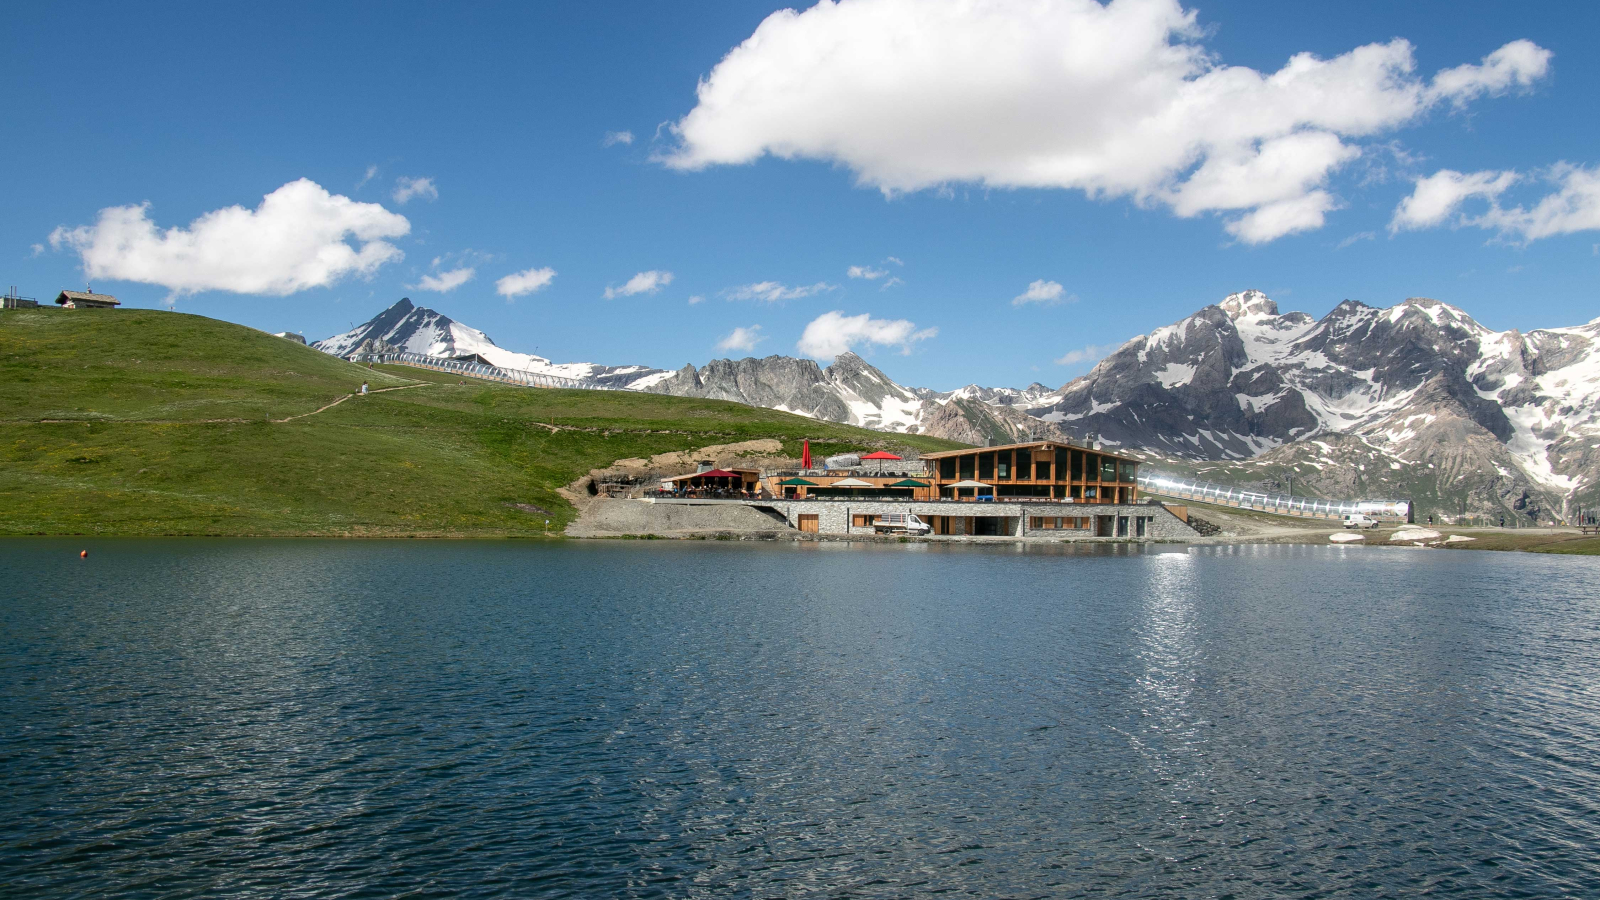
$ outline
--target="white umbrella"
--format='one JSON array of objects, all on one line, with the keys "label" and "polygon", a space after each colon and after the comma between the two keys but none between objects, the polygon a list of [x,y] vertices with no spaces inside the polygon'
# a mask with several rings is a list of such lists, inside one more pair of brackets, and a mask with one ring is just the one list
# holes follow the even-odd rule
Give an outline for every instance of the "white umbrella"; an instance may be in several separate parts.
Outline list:
[{"label": "white umbrella", "polygon": [[862,488],[870,488],[877,486],[873,484],[856,478],[846,478],[825,486],[829,487]]},{"label": "white umbrella", "polygon": [[992,485],[986,484],[972,480],[965,480],[956,483],[943,486],[950,488],[970,489],[983,488],[992,488]]}]

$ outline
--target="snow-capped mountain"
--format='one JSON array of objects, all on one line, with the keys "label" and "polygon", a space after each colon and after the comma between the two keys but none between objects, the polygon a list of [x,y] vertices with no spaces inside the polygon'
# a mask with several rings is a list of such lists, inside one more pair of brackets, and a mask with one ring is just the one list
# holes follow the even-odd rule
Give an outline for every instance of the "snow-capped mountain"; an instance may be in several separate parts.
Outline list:
[{"label": "snow-capped mountain", "polygon": [[543,357],[507,350],[498,346],[483,332],[455,321],[431,309],[413,306],[409,298],[404,298],[353,330],[314,343],[312,347],[343,358],[366,349],[390,349],[433,356],[482,362],[504,368],[582,380],[591,380],[617,387],[627,387],[650,376],[670,374],[646,366],[607,366],[590,363],[556,364]]},{"label": "snow-capped mountain", "polygon": [[1435,300],[1414,297],[1386,310],[1347,300],[1318,321],[1303,313],[1279,314],[1276,304],[1258,291],[1247,291],[1128,342],[1084,376],[1066,385],[1052,402],[1028,407],[1028,413],[1111,444],[1199,460],[1257,460],[1256,467],[1314,463],[1334,471],[1402,473],[1411,487],[1453,504],[1559,511],[1600,481],[1600,320],[1574,328],[1497,332],[1485,328],[1461,310]]},{"label": "snow-capped mountain", "polygon": [[1244,291],[1181,320],[1130,340],[1084,375],[1055,390],[1037,383],[1022,389],[969,386],[946,392],[903,386],[852,352],[824,368],[808,358],[721,359],[675,371],[584,363],[562,364],[500,348],[483,333],[403,300],[359,328],[313,345],[337,356],[380,345],[672,395],[727,400],[886,431],[928,434],[974,444],[1038,438],[1094,440],[1164,460],[1168,466],[1230,483],[1294,484],[1326,497],[1379,496],[1411,498],[1439,511],[1493,515],[1505,510],[1541,522],[1600,504],[1600,318],[1582,326],[1518,333],[1489,331],[1455,306],[1416,297],[1384,310],[1347,300],[1319,320],[1300,312],[1280,313],[1275,303],[1259,291]]}]

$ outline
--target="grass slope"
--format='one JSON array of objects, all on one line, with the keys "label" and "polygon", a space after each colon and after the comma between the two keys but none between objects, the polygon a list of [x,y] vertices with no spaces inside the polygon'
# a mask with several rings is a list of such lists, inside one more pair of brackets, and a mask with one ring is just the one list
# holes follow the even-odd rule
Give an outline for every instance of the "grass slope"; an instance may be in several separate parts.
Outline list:
[{"label": "grass slope", "polygon": [[[537,535],[545,532],[545,516],[521,511],[512,504],[531,504],[549,511],[550,532],[559,532],[574,514],[555,488],[617,459],[760,438],[778,438],[795,456],[804,437],[818,454],[870,448],[946,449],[957,445],[931,438],[884,434],[731,403],[631,393],[528,389],[460,379],[402,367],[363,368],[259,331],[198,316],[147,310],[40,310],[0,312],[0,534],[412,535],[427,536]],[[364,379],[378,392],[314,412],[356,390]]]}]

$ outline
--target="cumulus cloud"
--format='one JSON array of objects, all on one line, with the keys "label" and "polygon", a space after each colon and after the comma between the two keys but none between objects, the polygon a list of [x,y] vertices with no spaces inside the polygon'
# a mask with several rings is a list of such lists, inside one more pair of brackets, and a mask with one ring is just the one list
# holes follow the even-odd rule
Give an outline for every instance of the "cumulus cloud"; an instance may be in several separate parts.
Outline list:
[{"label": "cumulus cloud", "polygon": [[723,351],[751,351],[766,337],[760,334],[761,330],[761,325],[755,325],[748,327],[737,327],[718,342],[717,349]]},{"label": "cumulus cloud", "polygon": [[637,273],[621,287],[607,287],[604,292],[605,299],[613,299],[620,296],[629,296],[641,294],[654,294],[674,280],[674,274],[669,271],[651,270]]},{"label": "cumulus cloud", "polygon": [[471,267],[463,267],[424,276],[412,289],[418,290],[444,293],[448,292],[470,281],[475,275],[475,269]]},{"label": "cumulus cloud", "polygon": [[658,157],[666,166],[687,170],[752,162],[764,156],[830,161],[853,170],[859,183],[890,194],[969,183],[995,188],[1059,188],[1165,206],[1181,217],[1222,213],[1233,236],[1252,244],[1319,227],[1338,204],[1326,188],[1331,174],[1360,154],[1359,141],[1411,123],[1430,109],[1529,86],[1548,73],[1550,53],[1525,40],[1505,45],[1479,62],[1444,70],[1429,82],[1417,74],[1412,44],[1402,39],[1362,46],[1328,60],[1300,52],[1274,73],[1223,64],[1200,43],[1204,32],[1176,0],[1054,0],[991,0],[856,0],[772,13],[699,84],[694,109],[667,127],[675,142]]},{"label": "cumulus cloud", "polygon": [[847,276],[852,279],[858,279],[875,280],[890,275],[887,270],[874,268],[870,266],[859,266],[853,265],[847,268]]},{"label": "cumulus cloud", "polygon": [[1028,285],[1027,289],[1012,300],[1012,305],[1017,306],[1033,303],[1037,303],[1049,305],[1077,299],[1076,297],[1066,295],[1064,287],[1059,282],[1044,280],[1035,280]]},{"label": "cumulus cloud", "polygon": [[1433,227],[1446,222],[1466,200],[1476,197],[1496,198],[1518,180],[1515,172],[1483,171],[1467,174],[1447,169],[1417,180],[1412,194],[1403,200],[1396,209],[1389,225],[1390,233]]},{"label": "cumulus cloud", "polygon": [[626,145],[631,145],[635,138],[632,131],[619,131],[607,132],[602,141],[602,146],[609,147],[619,144]]},{"label": "cumulus cloud", "polygon": [[1115,345],[1088,345],[1082,348],[1069,351],[1054,361],[1057,365],[1074,366],[1096,362],[1102,359],[1115,349]]},{"label": "cumulus cloud", "polygon": [[705,297],[701,295],[691,295],[687,301],[688,305],[696,305],[705,301]]},{"label": "cumulus cloud", "polygon": [[420,198],[432,201],[437,199],[439,194],[432,177],[413,178],[402,176],[397,179],[395,188],[392,195],[395,202],[403,205],[413,199]]},{"label": "cumulus cloud", "polygon": [[534,267],[502,277],[496,281],[496,292],[509,301],[516,297],[532,293],[542,289],[550,284],[557,274],[553,268],[545,267]]},{"label": "cumulus cloud", "polygon": [[903,319],[891,320],[871,318],[869,314],[847,316],[841,311],[831,311],[821,315],[807,325],[797,343],[797,349],[802,353],[819,359],[830,360],[857,346],[873,345],[899,348],[902,353],[909,354],[912,343],[937,336],[938,328],[917,329],[914,323]]},{"label": "cumulus cloud", "polygon": [[187,226],[159,231],[149,216],[149,203],[102,209],[95,225],[55,229],[49,239],[52,247],[76,250],[88,278],[138,282],[163,286],[177,294],[208,290],[280,296],[329,285],[349,275],[371,276],[382,264],[403,259],[403,252],[383,239],[400,237],[410,232],[409,220],[374,203],[363,203],[332,194],[310,180],[300,178],[266,195],[254,211],[235,205],[202,215]]},{"label": "cumulus cloud", "polygon": [[806,286],[787,286],[774,281],[765,281],[730,288],[725,293],[730,300],[754,300],[770,303],[775,303],[795,299],[800,299],[824,292],[835,290],[837,286],[822,282]]}]

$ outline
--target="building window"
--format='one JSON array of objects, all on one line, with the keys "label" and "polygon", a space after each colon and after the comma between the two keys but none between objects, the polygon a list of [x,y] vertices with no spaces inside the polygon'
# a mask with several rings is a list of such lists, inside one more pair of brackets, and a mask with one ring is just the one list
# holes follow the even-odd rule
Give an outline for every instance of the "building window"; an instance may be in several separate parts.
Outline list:
[{"label": "building window", "polygon": [[974,478],[975,474],[974,468],[976,459],[975,455],[966,455],[959,458],[960,480],[969,480]]},{"label": "building window", "polygon": [[1088,500],[1097,500],[1097,487],[1094,485],[1088,485],[1083,488],[1083,499]]},{"label": "building window", "polygon": [[997,480],[1010,480],[1010,464],[1011,454],[1008,452],[1003,452],[997,455],[996,472],[995,476]]},{"label": "building window", "polygon": [[1034,478],[1038,481],[1051,481],[1051,463],[1043,458],[1035,462],[1035,471]]},{"label": "building window", "polygon": [[1146,524],[1148,520],[1148,517],[1141,517],[1136,517],[1136,536],[1141,538],[1146,536]]},{"label": "building window", "polygon": [[1032,460],[1031,451],[1024,449],[1015,451],[1015,463],[1016,477],[1019,479],[1029,479],[1032,467]]},{"label": "building window", "polygon": [[1114,458],[1102,457],[1100,481],[1105,482],[1117,482],[1117,462]]},{"label": "building window", "polygon": [[978,455],[978,480],[987,482],[994,479],[995,453],[984,453]]},{"label": "building window", "polygon": [[870,527],[875,525],[877,516],[874,514],[856,514],[852,516],[852,526],[857,527]]},{"label": "building window", "polygon": [[1066,476],[1069,470],[1069,451],[1062,449],[1058,449],[1055,453],[1055,469],[1058,480],[1067,480]]},{"label": "building window", "polygon": [[957,459],[954,457],[941,458],[938,462],[938,474],[941,480],[956,480],[956,473]]},{"label": "building window", "polygon": [[1121,461],[1119,464],[1119,480],[1124,483],[1134,483],[1136,480],[1136,463],[1131,461]]}]

